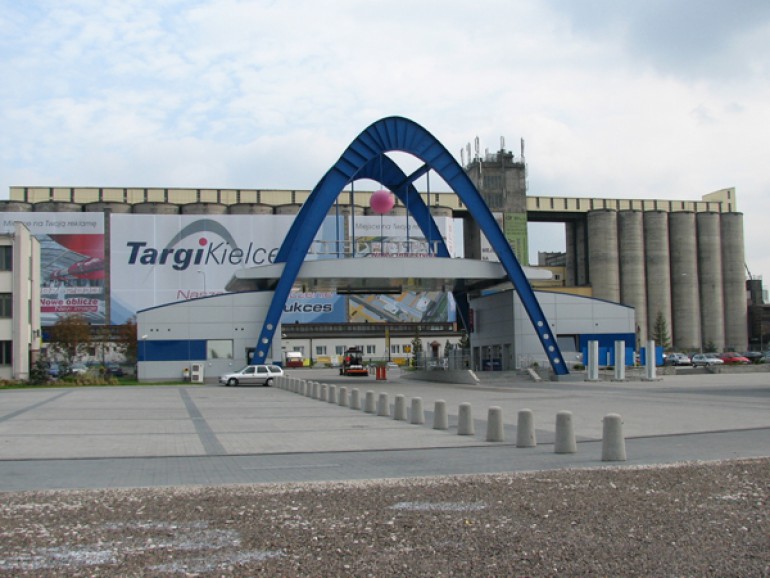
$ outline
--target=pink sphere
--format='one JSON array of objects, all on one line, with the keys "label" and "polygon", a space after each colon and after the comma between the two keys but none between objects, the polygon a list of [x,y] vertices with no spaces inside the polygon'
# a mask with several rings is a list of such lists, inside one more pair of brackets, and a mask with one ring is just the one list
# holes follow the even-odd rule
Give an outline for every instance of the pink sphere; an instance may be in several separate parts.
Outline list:
[{"label": "pink sphere", "polygon": [[381,215],[389,212],[393,207],[395,203],[395,197],[389,190],[377,190],[370,196],[370,207],[375,213]]}]

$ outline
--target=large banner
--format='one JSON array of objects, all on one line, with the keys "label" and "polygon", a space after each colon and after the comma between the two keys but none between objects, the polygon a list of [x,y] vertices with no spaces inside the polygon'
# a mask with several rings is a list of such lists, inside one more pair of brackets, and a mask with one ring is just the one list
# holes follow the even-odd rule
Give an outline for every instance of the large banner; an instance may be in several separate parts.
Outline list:
[{"label": "large banner", "polygon": [[[111,318],[113,324],[121,324],[141,310],[155,306],[221,293],[237,270],[272,263],[294,219],[294,215],[157,215],[117,214],[111,216]],[[333,322],[345,319],[344,300],[333,294],[301,294],[293,294],[285,308],[283,323],[304,322]],[[340,230],[334,217],[328,217],[316,236],[316,240],[332,242]],[[320,258],[324,255],[308,255],[307,259]]]},{"label": "large banner", "polygon": [[60,317],[72,314],[80,314],[93,324],[105,324],[105,275],[104,214],[100,212],[3,212],[0,233],[13,233],[15,222],[23,222],[41,244],[41,325],[51,327]]},{"label": "large banner", "polygon": [[[348,315],[351,322],[456,322],[456,306],[451,293],[420,291],[409,291],[396,295],[371,295],[349,296]],[[356,243],[356,255],[383,258],[412,257],[432,258],[439,240],[426,238],[413,218],[402,216],[358,216],[350,224]],[[462,221],[446,217],[436,217],[435,221],[452,257],[458,257],[458,247],[462,247],[462,243],[456,240],[456,231],[462,239]]]},{"label": "large banner", "polygon": [[[399,257],[433,257],[429,253],[435,252],[439,239],[430,239],[425,236],[413,218],[402,216],[358,216],[350,220],[351,235],[356,239],[356,256]],[[462,220],[445,217],[435,217],[435,222],[446,244],[451,257],[462,257],[462,242],[457,243],[455,233],[457,228],[462,235]]]}]

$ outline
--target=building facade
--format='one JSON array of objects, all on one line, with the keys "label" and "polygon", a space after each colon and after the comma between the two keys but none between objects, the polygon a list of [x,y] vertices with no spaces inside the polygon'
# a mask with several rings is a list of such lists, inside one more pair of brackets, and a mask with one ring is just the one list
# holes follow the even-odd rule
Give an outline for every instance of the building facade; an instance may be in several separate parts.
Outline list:
[{"label": "building facade", "polygon": [[[730,187],[704,196],[699,200],[611,199],[527,196],[525,161],[506,150],[469,159],[464,168],[495,215],[522,265],[527,263],[527,223],[548,222],[564,224],[565,251],[563,268],[543,288],[593,297],[634,307],[637,345],[645,344],[659,315],[664,318],[673,348],[689,351],[707,349],[744,351],[748,346],[748,324],[744,266],[743,216],[737,209],[735,190]],[[11,187],[9,201],[0,202],[0,210],[8,212],[96,212],[108,215],[294,215],[312,192],[305,190],[54,187]],[[434,215],[462,220],[463,253],[466,258],[488,258],[485,239],[457,196],[451,192],[425,191],[425,199]],[[331,210],[349,221],[368,214],[369,191],[342,191],[339,207]],[[405,214],[406,208],[397,204],[392,214]],[[109,219],[105,220],[105,238],[109,238]]]},{"label": "building facade", "polygon": [[40,246],[38,241],[22,223],[13,223],[13,233],[0,234],[0,379],[15,380],[25,380],[29,378],[30,369],[36,360],[40,350],[41,338],[40,311]]}]

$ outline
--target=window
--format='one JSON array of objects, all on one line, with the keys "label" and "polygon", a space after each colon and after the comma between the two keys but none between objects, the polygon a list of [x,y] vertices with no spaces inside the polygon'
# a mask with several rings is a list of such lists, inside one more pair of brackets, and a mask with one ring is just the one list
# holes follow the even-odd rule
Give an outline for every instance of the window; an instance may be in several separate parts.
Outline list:
[{"label": "window", "polygon": [[207,359],[233,359],[233,344],[232,340],[207,340]]},{"label": "window", "polygon": [[345,346],[343,345],[339,345],[335,346],[335,354],[338,355],[343,355],[345,350]]},{"label": "window", "polygon": [[13,268],[13,263],[12,254],[13,256],[12,246],[8,245],[0,246],[0,271],[11,271]]},{"label": "window", "polygon": [[317,356],[326,355],[327,353],[327,347],[324,345],[320,345],[315,347]]},{"label": "window", "polygon": [[0,317],[5,318],[11,318],[13,313],[12,308],[12,293],[0,293]]},{"label": "window", "polygon": [[12,365],[12,341],[2,341],[0,344],[0,365]]},{"label": "window", "polygon": [[376,345],[367,345],[366,348],[366,352],[368,355],[372,355],[376,354]]},{"label": "window", "polygon": [[394,344],[392,345],[391,346],[391,353],[398,354],[401,352],[401,348],[400,344]]}]

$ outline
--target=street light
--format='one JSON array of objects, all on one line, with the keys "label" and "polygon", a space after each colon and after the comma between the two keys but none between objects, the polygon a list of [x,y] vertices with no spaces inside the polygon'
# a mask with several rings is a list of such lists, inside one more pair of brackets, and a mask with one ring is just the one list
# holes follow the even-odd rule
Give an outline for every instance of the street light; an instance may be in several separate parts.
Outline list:
[{"label": "street light", "polygon": [[197,273],[202,275],[203,277],[203,293],[206,294],[206,276],[205,271],[201,270],[197,270]]}]

